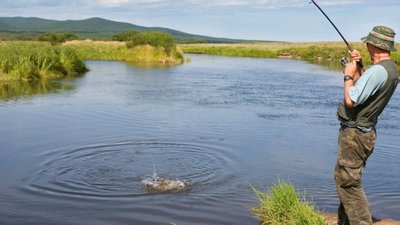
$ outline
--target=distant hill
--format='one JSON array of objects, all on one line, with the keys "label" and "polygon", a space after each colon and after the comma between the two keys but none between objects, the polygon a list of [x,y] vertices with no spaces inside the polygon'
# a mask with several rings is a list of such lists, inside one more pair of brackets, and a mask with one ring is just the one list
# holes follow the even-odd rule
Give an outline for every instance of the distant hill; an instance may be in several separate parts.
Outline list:
[{"label": "distant hill", "polygon": [[125,30],[132,29],[140,31],[158,31],[171,34],[177,42],[196,42],[219,43],[233,43],[248,42],[251,40],[242,40],[223,38],[218,38],[199,35],[195,35],[171,29],[159,27],[145,27],[123,22],[118,22],[96,17],[82,20],[67,20],[63,21],[51,20],[33,17],[0,17],[0,38],[12,39],[13,37],[16,39],[32,39],[42,33],[49,32],[70,32],[75,34],[82,38],[102,39],[109,40],[114,34]]}]

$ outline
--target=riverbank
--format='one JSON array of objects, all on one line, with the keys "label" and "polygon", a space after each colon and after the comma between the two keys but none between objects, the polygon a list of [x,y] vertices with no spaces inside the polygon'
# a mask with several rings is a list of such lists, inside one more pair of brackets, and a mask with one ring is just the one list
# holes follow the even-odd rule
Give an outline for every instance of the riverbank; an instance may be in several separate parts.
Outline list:
[{"label": "riverbank", "polygon": [[[268,192],[264,192],[257,190],[253,187],[252,188],[259,201],[259,205],[251,208],[256,218],[263,224],[279,225],[282,224],[301,224],[324,225],[337,225],[337,214],[320,212],[316,207],[314,203],[307,201],[305,195],[300,193],[292,184],[281,180],[278,180],[269,190]],[[389,219],[381,219],[373,218],[374,224],[379,225],[400,225],[400,221]]]},{"label": "riverbank", "polygon": [[[180,44],[179,46],[183,51],[184,53],[201,54],[218,55],[244,57],[267,58],[274,58],[293,59],[304,60],[318,63],[329,62],[338,62],[343,57],[348,55],[348,50],[345,44],[341,42],[298,42],[300,43],[292,42],[268,42],[264,43],[229,44]],[[368,52],[364,43],[359,42],[355,43],[351,43],[354,49],[359,50],[363,56],[364,65],[369,65],[371,61],[368,55]],[[400,52],[393,52],[392,55],[393,60],[400,62]],[[400,49],[400,45],[398,43],[396,48]],[[400,70],[400,65],[398,62],[399,68]]]},{"label": "riverbank", "polygon": [[[400,221],[389,219],[375,219],[374,217],[374,224],[377,225],[400,225]],[[336,225],[337,223],[337,214],[325,213],[321,213],[323,214],[321,215],[325,217],[328,224],[329,225]]]}]

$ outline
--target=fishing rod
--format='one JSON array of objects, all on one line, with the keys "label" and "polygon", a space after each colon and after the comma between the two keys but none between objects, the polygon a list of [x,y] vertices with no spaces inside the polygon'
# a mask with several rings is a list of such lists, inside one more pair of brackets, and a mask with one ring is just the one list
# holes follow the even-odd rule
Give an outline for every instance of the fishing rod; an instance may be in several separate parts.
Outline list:
[{"label": "fishing rod", "polygon": [[[335,29],[337,32],[341,37],[345,43],[350,52],[352,52],[354,50],[350,45],[342,34],[336,26],[327,15],[321,8],[314,0],[311,0],[311,2],[309,4],[313,3],[321,12],[331,24]],[[344,56],[341,60],[341,63],[344,67],[346,63],[347,64],[348,61],[347,60]],[[357,60],[357,64],[359,68],[359,70],[362,70],[363,66],[361,59],[358,62]]]}]

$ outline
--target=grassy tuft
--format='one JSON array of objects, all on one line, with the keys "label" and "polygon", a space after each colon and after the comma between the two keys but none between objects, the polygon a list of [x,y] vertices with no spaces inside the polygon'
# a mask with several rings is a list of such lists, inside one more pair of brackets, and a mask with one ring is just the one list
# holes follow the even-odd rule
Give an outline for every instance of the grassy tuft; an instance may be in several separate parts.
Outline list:
[{"label": "grassy tuft", "polygon": [[0,74],[1,80],[16,80],[29,81],[50,78],[62,78],[68,76],[76,76],[87,71],[88,70],[82,60],[80,60],[75,52],[64,48],[52,46],[48,44],[33,42],[18,42],[14,43],[12,42],[6,43],[0,43]]},{"label": "grassy tuft", "polygon": [[277,184],[273,185],[269,193],[264,193],[253,188],[253,190],[256,194],[260,202],[260,205],[252,208],[256,218],[258,218],[263,225],[327,225],[325,218],[321,216],[313,204],[306,201],[296,190],[292,184],[280,180]]}]

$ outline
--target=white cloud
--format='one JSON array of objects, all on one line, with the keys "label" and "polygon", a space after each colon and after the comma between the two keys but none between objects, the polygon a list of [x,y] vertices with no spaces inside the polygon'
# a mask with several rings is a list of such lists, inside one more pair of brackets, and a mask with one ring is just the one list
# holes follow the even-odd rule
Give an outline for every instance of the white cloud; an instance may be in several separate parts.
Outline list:
[{"label": "white cloud", "polygon": [[[199,7],[227,6],[245,6],[253,8],[264,8],[275,9],[286,8],[301,7],[306,5],[310,2],[307,0],[288,0],[284,1],[280,0],[216,0],[212,1],[208,0],[188,0],[184,1],[186,6],[195,5]],[[372,1],[370,0],[318,0],[316,4],[328,6],[349,5],[359,4],[365,2]]]},{"label": "white cloud", "polygon": [[[214,7],[245,7],[252,8],[275,9],[286,8],[301,7],[307,5],[309,1],[307,0],[288,0],[284,1],[280,0],[96,0],[95,2],[99,3],[105,7],[140,7],[138,8],[151,6],[154,7],[158,7],[156,6],[173,8],[180,7],[181,10],[197,8],[200,10],[205,9],[211,9]],[[346,5],[351,5],[369,2],[373,2],[373,0],[318,0],[317,3],[321,5],[329,6]],[[91,4],[90,1],[86,1],[80,0],[84,4]],[[45,0],[35,0],[40,4],[41,1],[47,1]]]},{"label": "white cloud", "polygon": [[97,0],[101,5],[105,6],[109,6],[113,7],[118,6],[131,6],[139,7],[151,5],[158,5],[162,3],[171,3],[171,6],[174,1],[175,0]]},{"label": "white cloud", "polygon": [[99,3],[106,6],[114,6],[129,2],[129,0],[99,0]]}]

